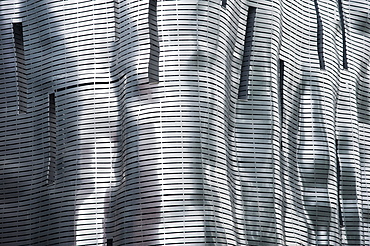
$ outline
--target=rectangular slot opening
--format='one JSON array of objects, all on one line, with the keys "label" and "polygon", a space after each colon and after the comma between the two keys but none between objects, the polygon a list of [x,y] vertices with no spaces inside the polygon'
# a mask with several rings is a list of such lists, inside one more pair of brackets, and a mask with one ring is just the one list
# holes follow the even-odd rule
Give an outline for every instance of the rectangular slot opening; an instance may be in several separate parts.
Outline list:
[{"label": "rectangular slot opening", "polygon": [[317,0],[314,0],[315,8],[316,12],[317,24],[317,44],[318,54],[320,69],[325,69],[324,52],[324,46],[323,27],[322,20],[319,11],[318,3]]},{"label": "rectangular slot opening", "polygon": [[224,7],[226,7],[227,3],[227,0],[222,0],[221,2],[221,6]]},{"label": "rectangular slot opening", "polygon": [[113,239],[107,239],[107,246],[113,246]]},{"label": "rectangular slot opening", "polygon": [[56,169],[56,118],[55,99],[55,95],[56,94],[53,93],[49,94],[48,109],[48,113],[49,135],[49,155],[48,162],[47,179],[47,183],[50,184],[54,183],[55,179]]},{"label": "rectangular slot opening", "polygon": [[277,90],[278,94],[278,107],[280,119],[280,132],[279,136],[280,148],[281,153],[284,153],[282,152],[283,142],[283,129],[284,109],[284,60],[280,59],[279,58],[277,66],[278,80],[277,86],[278,86]]},{"label": "rectangular slot opening", "polygon": [[279,93],[278,97],[279,103],[278,101],[279,107],[279,109],[280,119],[282,123],[283,117],[283,99],[284,87],[283,89],[284,83],[284,60],[280,59],[279,58],[278,65],[278,93]]},{"label": "rectangular slot opening", "polygon": [[249,75],[250,59],[252,50],[252,46],[254,29],[256,13],[256,8],[254,7],[249,7],[248,12],[246,28],[244,47],[243,62],[242,60],[241,73],[240,82],[238,95],[238,99],[244,99],[244,100],[248,99],[248,87]]},{"label": "rectangular slot opening", "polygon": [[345,28],[344,17],[343,13],[342,0],[338,0],[338,8],[340,20],[342,35],[342,40],[343,50],[342,49],[343,62],[342,60],[343,69],[348,69],[347,56],[346,38]]},{"label": "rectangular slot opening", "polygon": [[16,74],[17,94],[18,112],[19,114],[27,112],[27,93],[28,93],[26,77],[26,72],[24,52],[24,44],[23,31],[23,27],[21,22],[17,22],[12,24],[14,43],[16,63]]},{"label": "rectangular slot opening", "polygon": [[157,83],[159,80],[159,41],[158,36],[157,15],[157,0],[150,0],[149,3],[149,17],[148,21],[149,25],[149,29],[150,49],[148,71],[149,78],[149,82],[152,83]]}]

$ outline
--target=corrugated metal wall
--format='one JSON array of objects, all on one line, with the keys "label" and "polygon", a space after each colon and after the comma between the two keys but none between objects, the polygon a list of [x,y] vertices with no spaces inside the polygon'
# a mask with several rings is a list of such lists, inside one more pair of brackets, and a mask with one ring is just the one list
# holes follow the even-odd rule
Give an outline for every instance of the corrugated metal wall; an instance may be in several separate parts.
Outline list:
[{"label": "corrugated metal wall", "polygon": [[269,1],[198,0],[157,1],[153,0],[89,1],[0,1],[1,48],[0,113],[1,245],[314,245],[370,245],[369,224],[369,141],[370,137],[369,112],[369,5],[366,1],[292,0]]}]

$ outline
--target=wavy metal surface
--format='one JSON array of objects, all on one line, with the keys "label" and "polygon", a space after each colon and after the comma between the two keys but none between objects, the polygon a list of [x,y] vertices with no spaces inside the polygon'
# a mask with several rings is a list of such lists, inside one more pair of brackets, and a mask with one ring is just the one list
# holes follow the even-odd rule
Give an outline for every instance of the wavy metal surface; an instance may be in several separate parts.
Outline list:
[{"label": "wavy metal surface", "polygon": [[[1,48],[0,112],[1,216],[0,245],[317,245],[370,245],[370,171],[369,76],[370,32],[368,16],[370,5],[367,1],[293,0],[263,1],[178,0],[174,1],[134,0],[107,1],[5,0],[0,2]],[[19,32],[22,22],[23,44]]]}]

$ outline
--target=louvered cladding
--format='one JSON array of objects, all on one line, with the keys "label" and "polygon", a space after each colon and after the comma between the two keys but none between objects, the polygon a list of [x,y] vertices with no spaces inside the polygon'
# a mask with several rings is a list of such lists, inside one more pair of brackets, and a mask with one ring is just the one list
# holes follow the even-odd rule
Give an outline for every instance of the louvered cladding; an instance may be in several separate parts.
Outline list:
[{"label": "louvered cladding", "polygon": [[0,188],[1,210],[0,245],[235,245],[370,245],[370,159],[369,34],[368,16],[370,5],[367,1],[304,0],[300,1],[175,0],[67,1],[50,0],[38,1],[14,0],[0,2],[0,101]]}]

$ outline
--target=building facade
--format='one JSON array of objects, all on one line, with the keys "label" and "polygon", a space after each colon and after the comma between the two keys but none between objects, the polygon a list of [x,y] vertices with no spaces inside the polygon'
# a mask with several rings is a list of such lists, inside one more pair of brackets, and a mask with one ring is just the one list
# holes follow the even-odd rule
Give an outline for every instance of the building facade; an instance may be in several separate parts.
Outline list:
[{"label": "building facade", "polygon": [[250,0],[91,0],[2,0],[0,4],[1,47],[0,88],[1,245],[295,245],[370,245],[370,96],[369,74],[370,37],[369,2],[362,0]]}]

